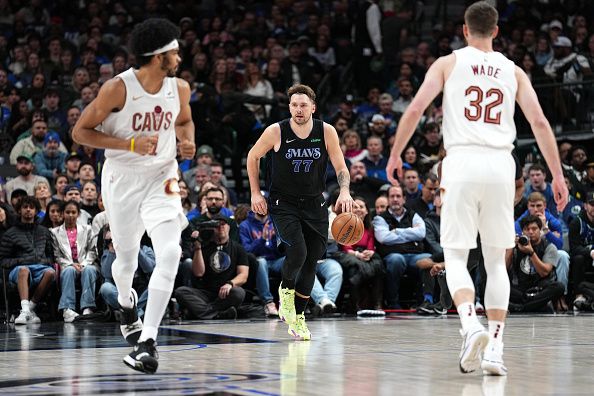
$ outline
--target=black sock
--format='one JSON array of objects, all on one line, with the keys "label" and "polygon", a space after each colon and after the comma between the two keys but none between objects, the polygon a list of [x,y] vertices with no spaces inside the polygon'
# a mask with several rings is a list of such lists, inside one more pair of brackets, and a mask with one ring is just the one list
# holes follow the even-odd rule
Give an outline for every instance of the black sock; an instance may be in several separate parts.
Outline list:
[{"label": "black sock", "polygon": [[302,297],[296,294],[295,297],[295,309],[297,314],[303,314],[307,305],[309,298],[310,297]]}]

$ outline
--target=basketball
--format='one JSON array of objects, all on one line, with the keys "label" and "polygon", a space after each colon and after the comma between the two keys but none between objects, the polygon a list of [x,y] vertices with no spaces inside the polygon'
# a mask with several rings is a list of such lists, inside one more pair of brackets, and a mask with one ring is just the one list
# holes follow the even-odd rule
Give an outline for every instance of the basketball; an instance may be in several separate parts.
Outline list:
[{"label": "basketball", "polygon": [[362,220],[357,216],[350,212],[344,212],[337,216],[332,223],[331,230],[333,236],[336,242],[342,245],[352,245],[358,242],[362,237],[364,230],[364,226]]}]

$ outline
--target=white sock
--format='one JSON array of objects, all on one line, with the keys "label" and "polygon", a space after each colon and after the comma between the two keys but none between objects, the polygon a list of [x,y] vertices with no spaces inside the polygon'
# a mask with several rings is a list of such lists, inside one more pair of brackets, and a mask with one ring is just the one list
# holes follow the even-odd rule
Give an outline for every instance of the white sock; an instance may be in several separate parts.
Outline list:
[{"label": "white sock", "polygon": [[480,326],[482,326],[479,321],[476,315],[475,309],[473,303],[461,303],[457,308],[458,313],[461,321],[462,328],[464,333],[466,333],[471,329]]},{"label": "white sock", "polygon": [[122,308],[132,308],[133,306],[133,302],[130,294],[128,297],[126,298],[120,296],[122,295],[118,294],[118,302]]},{"label": "white sock", "polygon": [[492,342],[502,342],[505,323],[501,321],[489,320],[488,322],[489,334],[491,343]]},{"label": "white sock", "polygon": [[32,313],[34,311],[36,307],[36,303],[34,303],[31,299],[29,302],[29,309]]},{"label": "white sock", "polygon": [[139,338],[139,343],[150,339],[156,340],[159,326],[166,308],[168,304],[171,294],[172,293],[157,289],[151,289],[149,286],[149,291],[147,304],[144,317],[142,333]]},{"label": "white sock", "polygon": [[29,300],[21,300],[21,304],[22,310],[26,312],[30,312],[30,304]]}]

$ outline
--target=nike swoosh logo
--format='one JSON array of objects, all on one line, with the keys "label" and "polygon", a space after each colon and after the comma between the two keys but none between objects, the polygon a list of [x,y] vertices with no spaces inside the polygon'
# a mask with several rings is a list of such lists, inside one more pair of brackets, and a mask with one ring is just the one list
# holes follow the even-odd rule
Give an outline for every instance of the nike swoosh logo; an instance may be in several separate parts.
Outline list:
[{"label": "nike swoosh logo", "polygon": [[294,139],[290,140],[288,139],[287,138],[286,143],[290,143],[296,140],[297,139]]},{"label": "nike swoosh logo", "polygon": [[133,95],[132,99],[134,101],[135,101],[143,97],[143,95],[135,97]]},{"label": "nike swoosh logo", "polygon": [[321,206],[324,206],[325,202],[323,202],[322,201]]}]

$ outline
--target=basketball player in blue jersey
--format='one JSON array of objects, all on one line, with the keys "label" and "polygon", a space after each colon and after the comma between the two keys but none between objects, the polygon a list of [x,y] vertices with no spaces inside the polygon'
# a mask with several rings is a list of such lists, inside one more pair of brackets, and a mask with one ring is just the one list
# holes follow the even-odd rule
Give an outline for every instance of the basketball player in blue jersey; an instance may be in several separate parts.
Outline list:
[{"label": "basketball player in blue jersey", "polygon": [[[175,25],[165,19],[148,19],[135,27],[131,36],[131,48],[141,68],[131,68],[103,84],[97,97],[85,110],[73,130],[73,138],[77,143],[98,148],[105,148],[106,161],[102,173],[102,192],[117,257],[112,267],[112,274],[118,290],[118,300],[121,306],[121,330],[127,341],[134,346],[133,351],[123,359],[126,364],[136,370],[153,374],[158,366],[156,343],[158,328],[172,292],[181,252],[179,241],[182,229],[188,225],[182,209],[177,181],[176,137],[179,141],[181,156],[190,160],[195,154],[194,129],[189,102],[191,89],[184,80],[175,77],[179,62],[178,43],[179,31]],[[156,266],[149,283],[149,296],[143,324],[136,314],[137,295],[132,286],[141,238],[145,229],[151,237],[156,257]]]},{"label": "basketball player in blue jersey", "polygon": [[[387,168],[387,176],[395,184],[394,171],[402,178],[401,154],[427,106],[443,89],[443,138],[447,155],[442,164],[440,188],[442,201],[441,244],[444,249],[447,282],[461,320],[463,339],[459,365],[461,372],[466,373],[482,368],[484,375],[506,375],[507,370],[503,363],[503,346],[502,339],[510,292],[510,286],[505,264],[505,251],[515,245],[513,214],[515,165],[511,152],[516,135],[513,118],[515,102],[519,104],[532,128],[539,147],[553,176],[553,188],[555,200],[560,212],[567,203],[568,195],[561,167],[554,135],[529,80],[524,72],[501,54],[492,50],[492,41],[498,34],[498,14],[495,8],[483,0],[470,5],[465,13],[463,30],[468,46],[437,60],[428,71],[424,81],[413,101],[400,120]],[[480,233],[487,277],[485,304],[488,320],[488,333],[481,324],[474,311],[474,286],[466,267],[469,249],[476,247],[477,232]]]},{"label": "basketball player in blue jersey", "polygon": [[[282,282],[279,288],[279,317],[289,325],[289,334],[300,340],[311,340],[311,334],[305,322],[304,313],[315,278],[316,264],[322,257],[325,251],[328,237],[328,210],[323,195],[328,159],[336,171],[340,192],[336,205],[340,210],[351,212],[354,204],[349,191],[350,178],[339,143],[337,132],[332,126],[312,117],[316,109],[314,92],[309,86],[297,84],[288,89],[290,117],[267,128],[248,154],[247,167],[251,191],[251,206],[253,211],[261,215],[269,214],[273,222],[276,234],[286,255],[282,271]],[[260,160],[265,154],[268,169],[267,188],[269,192],[268,202],[261,194],[259,176]]]}]

